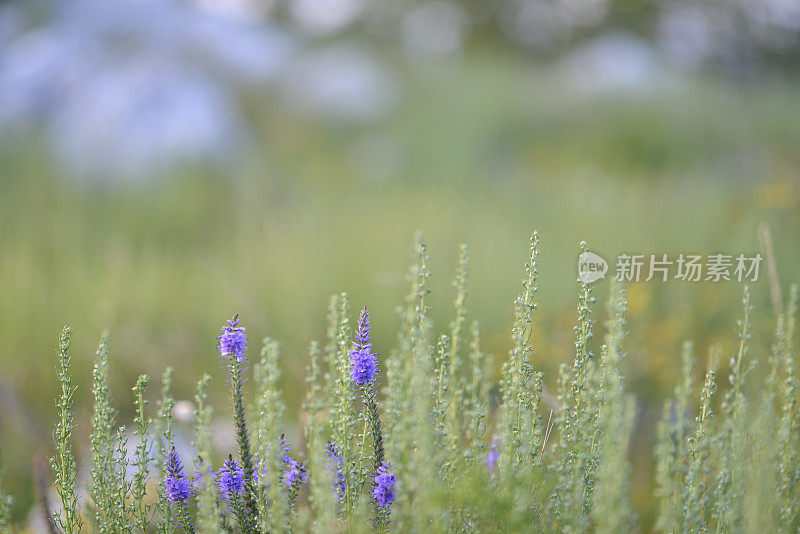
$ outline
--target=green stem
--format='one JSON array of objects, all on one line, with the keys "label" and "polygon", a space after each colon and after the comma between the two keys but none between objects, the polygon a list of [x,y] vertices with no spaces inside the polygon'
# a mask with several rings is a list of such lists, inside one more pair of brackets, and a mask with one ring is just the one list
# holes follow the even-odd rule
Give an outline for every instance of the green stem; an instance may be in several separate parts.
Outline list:
[{"label": "green stem", "polygon": [[230,361],[234,414],[237,436],[244,475],[245,488],[244,497],[244,506],[239,506],[237,518],[244,533],[258,533],[255,520],[258,516],[258,509],[254,498],[255,490],[253,482],[254,465],[250,445],[246,421],[242,390],[243,374],[242,364],[234,354]]}]

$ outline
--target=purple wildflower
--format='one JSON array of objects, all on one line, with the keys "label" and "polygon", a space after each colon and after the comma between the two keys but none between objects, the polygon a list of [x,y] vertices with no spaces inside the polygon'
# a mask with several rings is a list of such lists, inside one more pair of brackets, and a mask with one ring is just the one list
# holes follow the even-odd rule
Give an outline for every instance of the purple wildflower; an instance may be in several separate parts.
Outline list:
[{"label": "purple wildflower", "polygon": [[291,457],[289,454],[291,450],[289,444],[286,442],[284,433],[280,436],[281,447],[284,451],[284,455],[283,462],[285,466],[283,477],[283,482],[289,490],[295,489],[307,481],[307,474],[305,466],[299,461]]},{"label": "purple wildflower", "polygon": [[173,446],[168,454],[166,467],[167,475],[165,482],[165,487],[168,498],[172,503],[183,502],[191,498],[193,491],[192,485],[183,470],[183,466]]},{"label": "purple wildflower", "polygon": [[239,362],[247,360],[246,353],[248,346],[247,336],[245,332],[245,327],[238,326],[239,322],[238,313],[232,319],[227,321],[227,324],[221,327],[220,334],[217,338],[219,341],[218,349],[222,358],[226,358],[233,354]]},{"label": "purple wildflower", "polygon": [[217,479],[219,486],[221,495],[226,498],[233,496],[242,492],[244,488],[244,471],[233,458],[231,454],[218,473]]},{"label": "purple wildflower", "polygon": [[499,444],[496,436],[493,436],[490,446],[486,461],[487,463],[487,469],[490,474],[494,472],[496,463],[500,455],[499,448]]},{"label": "purple wildflower", "polygon": [[293,488],[305,482],[307,478],[306,468],[302,464],[301,462],[290,457],[288,457],[283,460],[287,467],[283,476],[284,482],[288,487]]},{"label": "purple wildflower", "polygon": [[325,450],[325,452],[329,459],[328,468],[331,472],[333,476],[333,485],[337,504],[342,502],[346,489],[344,471],[344,460],[337,450],[335,441],[328,441]]},{"label": "purple wildflower", "polygon": [[355,335],[354,348],[350,351],[351,373],[351,379],[358,385],[364,385],[373,382],[377,373],[377,353],[371,353],[372,345],[370,338],[369,312],[365,306],[362,310],[359,317],[358,325]]},{"label": "purple wildflower", "polygon": [[374,479],[375,485],[373,489],[373,498],[378,505],[385,508],[389,508],[391,504],[395,501],[395,487],[397,479],[395,475],[389,472],[389,465],[384,461],[378,469]]}]

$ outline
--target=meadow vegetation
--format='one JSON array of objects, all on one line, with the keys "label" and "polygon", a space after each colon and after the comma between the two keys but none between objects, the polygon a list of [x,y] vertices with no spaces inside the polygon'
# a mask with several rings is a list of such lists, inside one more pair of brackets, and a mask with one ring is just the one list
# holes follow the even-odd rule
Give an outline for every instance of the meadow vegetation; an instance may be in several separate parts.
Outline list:
[{"label": "meadow vegetation", "polygon": [[[491,532],[626,532],[643,528],[631,497],[630,441],[638,410],[621,367],[628,348],[626,320],[628,305],[625,289],[614,283],[608,295],[606,328],[597,328],[592,284],[579,282],[573,363],[560,366],[555,398],[543,395],[544,373],[538,369],[531,340],[537,317],[540,239],[534,231],[514,312],[510,349],[493,399],[492,358],[483,351],[480,324],[467,314],[469,250],[462,245],[453,283],[456,295],[450,324],[437,330],[430,315],[430,265],[426,240],[418,234],[395,348],[383,351],[372,343],[371,331],[380,328],[364,306],[356,320],[347,293],[330,298],[326,342],[309,344],[305,398],[298,422],[305,443],[302,452],[286,440],[286,406],[279,386],[280,345],[267,337],[250,369],[248,336],[237,315],[221,326],[217,347],[222,367],[215,380],[229,389],[236,437],[235,450],[214,452],[210,446],[213,412],[207,401],[211,376],[205,374],[196,385],[192,454],[182,459],[175,448],[173,370],[166,369],[155,410],[147,406],[148,375],[141,375],[132,388],[135,433],[127,438],[108,388],[112,358],[108,333],[101,337],[92,375],[91,468],[87,499],[79,499],[78,465],[74,449],[75,411],[68,326],[62,330],[57,351],[59,384],[51,475],[61,502],[51,519],[53,528],[63,532],[271,532],[306,531]],[[663,409],[655,443],[655,499],[658,507],[654,530],[665,532],[795,532],[800,524],[800,414],[797,383],[797,325],[800,290],[795,284],[777,321],[771,346],[753,346],[751,289],[745,285],[734,353],[724,354],[715,346],[702,366],[704,381],[696,385],[693,378],[698,358],[691,342],[683,344],[680,380]],[[755,379],[752,372],[759,360],[769,369],[764,380]],[[7,498],[1,498],[0,519],[8,522]],[[595,334],[604,336],[598,351],[593,352]],[[720,358],[727,360],[726,372],[720,375]]]},{"label": "meadow vegetation", "polygon": [[[274,440],[283,431],[296,449],[307,450],[303,383],[310,362],[307,340],[326,338],[325,310],[329,293],[347,290],[354,308],[369,305],[373,343],[380,354],[382,427],[387,437],[405,424],[393,411],[390,351],[411,351],[409,341],[395,335],[408,329],[408,317],[393,313],[406,291],[407,237],[418,227],[426,228],[431,250],[427,319],[449,337],[442,351],[456,346],[465,368],[459,379],[479,376],[462,393],[488,398],[482,420],[488,429],[463,430],[461,449],[496,455],[496,478],[502,473],[509,445],[499,432],[514,430],[499,407],[506,404],[513,381],[506,386],[504,361],[535,387],[518,402],[533,406],[541,379],[542,397],[535,420],[518,422],[545,434],[552,427],[543,462],[559,458],[558,470],[574,474],[584,460],[579,458],[585,434],[563,439],[559,428],[577,424],[556,410],[558,396],[578,395],[582,407],[594,385],[572,392],[572,363],[579,351],[588,361],[599,361],[604,334],[586,339],[586,348],[577,351],[571,334],[574,321],[575,243],[585,239],[612,264],[617,254],[762,251],[755,229],[764,221],[771,229],[783,306],[773,307],[766,271],[752,287],[750,329],[753,359],[761,361],[742,388],[752,412],[773,372],[767,348],[774,342],[776,317],[784,315],[788,300],[787,282],[799,279],[800,187],[797,183],[797,93],[785,85],[760,85],[758,91],[713,81],[687,82],[650,93],[571,95],[521,64],[470,57],[465,66],[433,80],[411,76],[406,95],[392,115],[370,125],[327,122],[251,101],[257,149],[226,169],[181,168],[145,183],[77,182],[30,139],[5,140],[0,148],[0,465],[3,466],[2,492],[15,497],[10,509],[15,524],[35,516],[36,482],[56,451],[52,439],[53,399],[63,391],[53,370],[54,334],[66,323],[71,324],[72,448],[80,486],[88,489],[96,407],[92,390],[97,334],[108,327],[113,333],[109,396],[114,398],[117,425],[125,425],[134,454],[137,410],[130,389],[143,372],[152,376],[143,397],[145,418],[161,410],[156,377],[166,364],[173,368],[172,395],[177,405],[195,399],[197,378],[211,375],[202,397],[202,408],[216,407],[216,423],[210,438],[215,469],[232,453],[233,407],[210,342],[222,319],[238,311],[251,334],[281,340],[273,371],[254,365],[245,388],[255,404],[256,385],[269,380],[271,392],[281,391],[283,423],[272,422],[267,435]],[[736,319],[741,313],[742,285],[735,283],[638,283],[627,287],[625,353],[619,364],[623,394],[636,396],[636,415],[607,413],[630,425],[628,494],[644,531],[665,520],[664,496],[682,476],[698,477],[694,451],[717,451],[719,417],[729,384],[730,354],[738,354]],[[538,265],[542,280],[535,301],[543,308],[530,335],[533,367],[503,356],[516,348],[516,337],[508,335],[514,296],[520,291],[514,273],[523,259],[520,245],[533,225],[542,231],[545,251]],[[459,240],[471,243],[468,317],[460,323],[457,335],[447,325],[454,320],[449,275],[460,258]],[[660,425],[663,400],[673,397],[672,414],[684,407],[689,419],[705,412],[704,426],[678,425],[694,442],[653,448],[668,434],[675,440],[675,415]],[[485,463],[442,499],[481,500]],[[575,509],[578,490],[555,476],[537,486]],[[433,376],[450,367],[453,358],[439,356],[441,340],[430,328],[427,341],[435,354]],[[719,357],[713,384],[704,399],[699,388],[706,382],[710,346]],[[465,424],[439,405],[428,408],[444,415],[446,437]],[[191,441],[193,423],[174,421],[173,432],[179,441]],[[591,316],[601,323],[614,318],[614,311],[592,303]],[[692,358],[701,364],[680,364],[683,340],[693,340]],[[707,498],[690,495],[671,498],[670,511]],[[603,303],[611,299],[608,280],[596,283],[592,293]],[[481,320],[480,351],[472,351],[472,317]],[[476,354],[492,354],[479,373],[470,374]],[[474,419],[479,408],[464,403],[457,417]],[[586,492],[613,501],[619,494],[592,489]],[[782,397],[776,393],[774,408],[783,422]],[[193,457],[180,456],[188,472],[193,469]],[[404,514],[402,493],[392,514]],[[620,459],[596,466],[598,475]],[[386,438],[386,448],[406,447]]]}]

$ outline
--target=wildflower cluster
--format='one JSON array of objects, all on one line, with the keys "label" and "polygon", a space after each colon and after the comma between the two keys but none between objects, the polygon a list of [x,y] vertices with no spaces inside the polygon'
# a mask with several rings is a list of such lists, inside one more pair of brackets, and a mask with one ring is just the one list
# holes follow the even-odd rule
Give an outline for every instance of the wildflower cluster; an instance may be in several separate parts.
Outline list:
[{"label": "wildflower cluster", "polygon": [[[85,520],[94,532],[240,532],[249,534],[292,531],[505,532],[628,532],[642,529],[631,499],[628,446],[638,410],[622,374],[627,306],[624,288],[612,285],[602,345],[595,345],[595,298],[590,283],[580,282],[572,363],[562,364],[555,396],[544,395],[544,375],[536,369],[532,339],[538,282],[539,235],[533,233],[519,296],[515,299],[509,356],[498,385],[492,383],[492,359],[482,351],[479,323],[466,321],[468,250],[462,246],[455,281],[455,315],[447,331],[435,337],[429,309],[430,297],[427,244],[418,236],[397,347],[386,354],[384,375],[372,344],[370,315],[365,306],[352,327],[348,295],[331,298],[327,343],[309,346],[309,390],[302,414],[304,445],[293,452],[282,430],[285,407],[280,396],[280,345],[267,338],[254,368],[255,402],[248,407],[244,386],[249,363],[247,333],[236,315],[221,327],[217,347],[230,389],[237,448],[216,465],[210,439],[213,413],[207,402],[210,375],[199,380],[195,397],[194,474],[187,473],[175,442],[171,369],[164,374],[156,417],[150,417],[146,394],[149,378],[143,374],[134,385],[135,430],[130,447],[109,393],[110,341],[104,333],[94,366],[89,505],[84,514],[78,499],[77,464],[72,447],[74,422],[68,327],[62,332],[58,354],[60,391],[52,468],[61,505],[54,521],[62,532],[80,532]],[[657,532],[796,532],[800,525],[800,393],[797,383],[797,319],[800,290],[795,286],[778,320],[765,385],[753,388],[751,294],[746,289],[737,348],[727,365],[728,387],[718,383],[719,349],[712,349],[702,385],[694,385],[694,347],[688,342],[683,349],[683,378],[665,405],[656,443]],[[0,530],[7,530],[9,500],[0,494]],[[257,415],[251,429],[247,414]]]},{"label": "wildflower cluster", "polygon": [[184,503],[190,499],[193,494],[193,489],[187,476],[183,470],[183,466],[176,452],[174,447],[172,447],[167,458],[167,465],[166,469],[167,473],[165,482],[166,492],[171,503]]},{"label": "wildflower cluster", "polygon": [[248,349],[248,342],[244,327],[238,326],[239,322],[238,313],[220,329],[220,335],[216,338],[219,340],[218,349],[222,358],[232,357],[239,361],[246,361],[246,352]]},{"label": "wildflower cluster", "polygon": [[280,439],[281,445],[281,449],[285,452],[282,460],[283,466],[282,481],[289,495],[289,501],[290,507],[294,505],[296,499],[308,478],[307,470],[303,463],[291,456],[291,447],[285,439],[285,435],[281,435]]},{"label": "wildflower cluster", "polygon": [[371,352],[372,348],[372,344],[370,341],[370,333],[369,314],[366,306],[361,312],[359,317],[357,329],[355,333],[354,347],[350,352],[350,357],[351,369],[350,374],[353,382],[360,387],[374,382],[377,372],[377,354]]},{"label": "wildflower cluster", "polygon": [[374,479],[375,485],[373,491],[373,498],[378,505],[384,508],[388,508],[395,500],[395,487],[397,480],[395,475],[390,472],[388,464],[383,461],[381,465],[378,469]]},{"label": "wildflower cluster", "polygon": [[244,471],[230,454],[228,458],[224,463],[217,475],[220,495],[223,501],[229,502],[233,500],[244,491]]}]

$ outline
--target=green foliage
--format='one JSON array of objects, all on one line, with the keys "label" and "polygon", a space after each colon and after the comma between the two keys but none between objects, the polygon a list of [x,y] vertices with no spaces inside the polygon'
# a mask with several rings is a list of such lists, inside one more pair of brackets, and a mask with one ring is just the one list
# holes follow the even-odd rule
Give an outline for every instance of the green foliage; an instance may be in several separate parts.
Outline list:
[{"label": "green foliage", "polygon": [[[89,402],[96,335],[107,326],[115,333],[112,390],[115,400],[128,400],[127,390],[142,368],[155,377],[168,364],[177,368],[175,394],[189,399],[197,377],[218,367],[216,355],[205,348],[222,310],[263,310],[250,321],[282,342],[284,373],[290,386],[303,374],[308,337],[324,329],[323,297],[344,289],[390,323],[375,333],[385,357],[395,344],[392,311],[400,299],[409,232],[421,224],[429,231],[435,277],[431,307],[440,332],[453,317],[448,284],[459,240],[469,236],[471,250],[467,337],[472,319],[481,319],[483,352],[495,355],[499,367],[509,349],[510,302],[517,291],[520,254],[532,220],[547,238],[540,269],[543,280],[535,338],[537,369],[545,372],[545,386],[555,391],[554,370],[564,357],[564,320],[573,307],[573,245],[586,237],[609,262],[617,253],[705,250],[756,252],[753,224],[766,220],[772,229],[780,281],[796,280],[800,259],[796,170],[800,125],[800,92],[787,84],[759,77],[757,91],[737,90],[719,78],[650,87],[633,98],[605,94],[567,93],[526,59],[480,53],[466,55],[454,69],[441,70],[426,82],[404,84],[396,112],[372,126],[347,127],[278,109],[258,97],[248,108],[257,123],[255,153],[223,168],[183,169],[139,183],[92,184],[71,182],[61,166],[48,159],[44,144],[9,140],[0,146],[0,238],[4,252],[0,267],[0,359],[7,490],[14,492],[16,519],[27,517],[34,500],[35,455],[52,424],[52,398],[41,390],[54,388],[51,336],[67,317],[79,334],[73,340],[73,383],[78,404]],[[644,430],[635,434],[636,493],[650,494],[649,453],[651,418],[678,378],[675,346],[689,336],[703,355],[708,344],[730,339],[739,284],[647,284],[630,288],[633,327],[628,338],[637,375],[627,385],[637,396]],[[771,308],[763,302],[764,271],[754,288],[755,324],[772,328]],[[283,388],[290,419],[295,417],[303,395],[302,386]],[[227,391],[215,377],[209,400],[223,413]],[[651,526],[653,501],[637,497],[646,530]],[[76,445],[88,458],[88,424],[79,424]],[[129,402],[117,405],[125,425],[133,418]],[[720,397],[728,386],[723,364]],[[604,295],[608,284],[600,282],[596,296]]]},{"label": "green foliage", "polygon": [[93,370],[93,383],[92,388],[94,404],[90,441],[91,449],[91,484],[90,493],[93,512],[91,516],[93,528],[102,533],[112,533],[126,530],[127,521],[125,506],[125,497],[127,482],[124,477],[125,453],[123,449],[124,441],[119,439],[120,433],[124,433],[124,428],[120,428],[119,433],[115,431],[117,412],[113,406],[109,390],[110,367],[109,363],[110,349],[110,334],[104,331],[100,341]]},{"label": "green foliage", "polygon": [[[559,488],[553,501],[558,505],[552,510],[564,530],[573,531],[587,528],[593,488],[596,459],[591,445],[593,436],[597,434],[597,423],[598,397],[589,390],[589,385],[595,380],[596,364],[589,344],[593,337],[594,321],[591,317],[595,301],[590,284],[581,280],[578,297],[577,324],[574,328],[575,356],[572,366],[563,363],[560,369],[558,399],[561,405],[556,422],[560,435],[558,446],[559,458],[557,469],[559,476]],[[580,246],[580,253],[588,251],[588,245],[583,241]]]},{"label": "green foliage", "polygon": [[287,515],[288,503],[282,491],[280,462],[282,457],[278,439],[285,409],[278,386],[280,371],[278,364],[280,355],[278,343],[266,337],[263,341],[260,361],[254,366],[254,376],[257,389],[256,412],[257,416],[256,431],[257,443],[256,454],[266,465],[269,484],[268,496],[258,499],[260,528],[265,532],[275,531],[284,523]]},{"label": "green foliage", "polygon": [[328,407],[326,403],[327,397],[323,394],[324,389],[320,358],[320,350],[317,342],[311,342],[309,349],[309,360],[307,375],[308,390],[304,407],[308,418],[304,430],[308,451],[307,458],[310,481],[309,496],[309,514],[313,519],[307,530],[320,533],[329,532],[335,528],[337,506],[334,494],[331,490],[330,471],[329,461],[325,459],[323,452],[325,444],[326,423],[324,419],[325,411]]},{"label": "green foliage", "polygon": [[800,402],[796,371],[798,352],[796,338],[796,330],[798,318],[798,304],[800,300],[800,287],[793,285],[790,292],[789,305],[779,325],[776,337],[776,360],[783,363],[783,386],[780,390],[780,423],[778,427],[778,436],[780,507],[780,525],[787,531],[795,530],[800,527],[800,434],[800,410],[798,406]]},{"label": "green foliage", "polygon": [[[265,338],[259,361],[254,365],[253,444],[246,420],[245,365],[234,356],[229,361],[235,431],[247,490],[228,503],[218,500],[212,477],[211,408],[208,402],[209,375],[196,384],[194,446],[198,455],[197,499],[174,510],[164,496],[163,454],[174,440],[172,369],[164,373],[155,426],[146,412],[148,376],[140,376],[134,390],[136,442],[129,481],[124,427],[113,431],[118,416],[109,393],[109,334],[101,338],[93,373],[94,414],[92,418],[89,516],[93,527],[102,532],[194,531],[195,509],[198,532],[377,532],[630,532],[640,528],[631,493],[632,471],[629,448],[637,417],[637,404],[624,379],[627,295],[623,287],[611,284],[604,341],[596,356],[592,349],[595,329],[593,286],[580,282],[572,364],[562,365],[556,401],[544,399],[544,376],[532,363],[533,314],[538,283],[539,236],[533,233],[520,294],[515,300],[510,350],[498,387],[492,383],[491,359],[482,351],[479,325],[473,322],[466,342],[467,250],[461,247],[455,283],[455,317],[436,339],[430,313],[429,258],[425,237],[417,236],[398,346],[386,357],[383,396],[370,386],[356,386],[350,378],[349,350],[354,339],[347,293],[330,299],[328,338],[324,351],[314,341],[308,349],[307,388],[302,422],[308,483],[287,487],[283,476],[286,459],[277,437],[285,431],[278,343]],[[800,486],[796,327],[800,290],[793,285],[785,312],[780,313],[769,358],[769,372],[763,385],[755,379],[751,292],[745,287],[738,347],[727,363],[728,383],[716,407],[719,348],[711,348],[701,388],[694,383],[694,345],[686,341],[681,354],[681,379],[664,407],[655,445],[658,515],[655,530],[666,532],[796,532]],[[82,523],[76,495],[76,465],[70,444],[74,424],[68,329],[63,330],[59,347],[59,420],[55,429],[56,454],[51,463],[65,512],[56,519],[64,532],[78,532]],[[385,460],[399,479],[393,505],[384,509],[371,497],[374,475]],[[337,496],[334,466],[324,451],[331,438],[341,454],[346,490]],[[153,446],[159,454],[159,500],[147,499],[148,471]],[[0,521],[8,521],[8,502],[0,495]],[[492,411],[491,390],[499,390],[498,406]],[[546,401],[555,405],[543,426]]]},{"label": "green foliage", "polygon": [[752,326],[751,289],[745,288],[743,300],[743,317],[739,320],[738,349],[729,361],[729,388],[725,391],[718,416],[713,410],[712,402],[717,390],[717,371],[718,349],[712,348],[693,426],[685,417],[692,408],[689,398],[693,387],[691,377],[693,362],[688,343],[684,353],[684,381],[675,389],[675,399],[666,403],[659,428],[656,448],[659,509],[658,529],[667,532],[793,532],[797,526],[796,520],[798,497],[796,486],[791,485],[792,477],[782,473],[796,473],[798,468],[792,453],[782,447],[796,432],[795,428],[787,432],[784,417],[791,418],[797,392],[791,385],[797,355],[785,349],[794,344],[795,332],[797,290],[792,288],[789,307],[778,319],[775,339],[769,360],[770,371],[763,386],[755,386],[760,395],[748,396],[748,377],[755,367],[756,359],[749,357]]},{"label": "green foliage", "polygon": [[501,386],[503,403],[502,408],[502,418],[503,424],[500,441],[502,446],[515,453],[504,455],[507,460],[503,464],[506,470],[511,471],[538,460],[542,432],[540,426],[539,404],[542,384],[542,372],[535,372],[528,355],[533,351],[529,341],[533,333],[533,311],[537,308],[533,298],[538,289],[536,285],[538,272],[539,239],[538,232],[534,232],[530,239],[530,260],[525,266],[525,275],[522,286],[522,292],[514,302],[514,322],[511,334],[513,344],[507,361],[504,365]]},{"label": "green foliage", "polygon": [[596,486],[593,494],[592,513],[598,532],[608,534],[629,531],[634,527],[635,515],[629,494],[630,467],[628,460],[628,444],[631,436],[636,407],[634,398],[625,393],[621,364],[624,357],[622,342],[625,336],[625,317],[627,306],[625,291],[615,285],[611,290],[608,308],[610,318],[607,324],[606,340],[601,352],[600,379],[599,389],[602,393],[598,410],[597,434],[593,437],[591,456],[597,459]]},{"label": "green foliage", "polygon": [[211,444],[213,409],[208,403],[208,387],[211,379],[210,375],[206,374],[198,381],[196,388],[194,417],[195,415],[194,445],[198,453],[198,469],[200,476],[197,492],[197,523],[199,531],[210,534],[216,534],[221,532],[218,507],[216,497],[216,490],[212,474],[211,456],[212,450]]},{"label": "green foliage", "polygon": [[331,436],[340,448],[345,467],[345,480],[346,490],[343,504],[346,517],[350,517],[356,504],[358,488],[363,486],[363,480],[357,479],[363,474],[354,472],[357,465],[355,435],[358,417],[355,408],[355,388],[350,379],[349,349],[352,336],[349,315],[350,309],[349,296],[344,293],[331,298],[329,319],[328,342],[326,349],[326,358],[329,370],[330,383]]},{"label": "green foliage", "polygon": [[743,420],[747,406],[747,402],[743,388],[746,377],[756,362],[745,360],[749,350],[749,342],[751,334],[751,315],[750,290],[746,286],[743,299],[744,315],[739,321],[739,347],[737,353],[731,357],[729,380],[731,388],[726,391],[722,405],[723,418],[717,436],[721,452],[718,463],[717,485],[715,489],[713,515],[718,527],[723,530],[741,529],[742,520],[742,500],[746,486],[744,469],[745,455],[745,443],[747,428]]},{"label": "green foliage", "polygon": [[237,355],[228,358],[228,369],[231,386],[233,405],[233,416],[237,442],[239,449],[239,455],[244,473],[244,491],[241,497],[237,495],[233,497],[233,507],[239,527],[244,534],[248,534],[258,532],[255,522],[259,514],[257,506],[257,497],[253,479],[256,466],[251,450],[249,430],[247,424],[243,394],[244,374],[244,363]]},{"label": "green foliage", "polygon": [[78,507],[76,482],[77,474],[77,467],[72,448],[71,441],[72,433],[75,427],[73,398],[75,392],[70,371],[71,359],[69,354],[71,329],[65,325],[60,335],[58,354],[58,376],[61,387],[61,393],[56,402],[58,417],[53,435],[56,449],[56,456],[50,459],[50,465],[55,477],[55,485],[62,502],[63,510],[63,515],[56,516],[55,520],[63,531],[69,534],[80,531],[83,524]]},{"label": "green foliage", "polygon": [[143,531],[147,529],[149,524],[152,505],[145,502],[151,461],[151,449],[152,445],[148,433],[152,420],[144,413],[148,402],[144,397],[149,384],[149,377],[145,375],[140,375],[133,389],[134,396],[136,433],[137,443],[135,448],[133,465],[136,469],[133,478],[131,490],[131,498],[133,502],[133,526]]},{"label": "green foliage", "polygon": [[477,321],[473,321],[471,328],[470,352],[469,356],[470,370],[469,374],[466,378],[464,388],[463,433],[465,444],[463,455],[466,462],[474,462],[476,455],[480,455],[486,448],[483,439],[487,429],[486,420],[489,409],[489,391],[492,386],[491,379],[491,372],[493,365],[493,358],[489,355],[484,354],[481,349],[480,325]]},{"label": "green foliage", "polygon": [[[709,361],[709,367],[705,375],[705,379],[700,396],[699,412],[694,421],[694,433],[687,438],[688,465],[686,471],[685,482],[682,487],[683,516],[682,521],[683,527],[689,531],[700,531],[707,529],[707,517],[710,499],[706,489],[711,487],[709,461],[714,440],[708,431],[714,414],[710,405],[717,388],[716,375],[718,352],[715,348],[711,350]],[[765,419],[769,417],[765,413]],[[665,499],[665,503],[670,502]]]},{"label": "green foliage", "polygon": [[174,523],[168,519],[172,514],[165,489],[165,481],[167,476],[166,463],[167,454],[174,442],[173,429],[174,423],[173,416],[174,400],[173,396],[174,368],[167,367],[162,377],[162,395],[158,403],[156,442],[158,450],[157,462],[159,475],[158,490],[159,497],[158,504],[159,515],[163,518],[158,522],[158,531],[163,534],[171,534],[174,530]]},{"label": "green foliage", "polygon": [[[11,530],[11,512],[13,504],[13,498],[10,496],[3,493],[2,481],[3,473],[2,465],[0,462],[0,531],[7,532]],[[2,452],[2,444],[0,444],[0,452]]]}]

